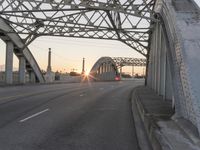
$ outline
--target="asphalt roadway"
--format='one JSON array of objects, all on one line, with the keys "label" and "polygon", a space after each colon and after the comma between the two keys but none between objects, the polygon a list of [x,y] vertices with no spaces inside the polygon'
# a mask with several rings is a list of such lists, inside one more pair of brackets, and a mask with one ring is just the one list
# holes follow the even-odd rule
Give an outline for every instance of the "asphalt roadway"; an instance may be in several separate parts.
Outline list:
[{"label": "asphalt roadway", "polygon": [[131,109],[130,96],[132,89],[136,86],[143,84],[143,81],[121,81],[119,82],[109,82],[87,83],[77,83],[42,85],[32,85],[8,87],[0,87],[0,150],[139,150],[139,148]]}]

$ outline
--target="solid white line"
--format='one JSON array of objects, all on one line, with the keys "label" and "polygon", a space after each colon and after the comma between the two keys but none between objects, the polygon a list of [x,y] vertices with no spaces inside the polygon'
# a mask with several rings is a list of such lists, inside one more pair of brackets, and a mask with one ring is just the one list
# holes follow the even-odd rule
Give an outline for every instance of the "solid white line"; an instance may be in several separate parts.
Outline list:
[{"label": "solid white line", "polygon": [[41,111],[30,116],[26,118],[19,121],[20,123],[21,121],[21,123],[26,121],[41,114],[45,112],[49,111],[49,109],[44,109],[46,110]]}]

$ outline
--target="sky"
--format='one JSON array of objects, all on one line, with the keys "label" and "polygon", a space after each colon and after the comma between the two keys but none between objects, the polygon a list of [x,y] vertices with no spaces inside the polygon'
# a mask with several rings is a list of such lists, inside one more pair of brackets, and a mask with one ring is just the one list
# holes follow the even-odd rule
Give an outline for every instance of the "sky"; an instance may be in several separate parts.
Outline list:
[{"label": "sky", "polygon": [[[48,49],[51,48],[52,52],[52,67],[53,71],[70,72],[74,68],[77,72],[81,72],[82,68],[82,59],[85,58],[86,62],[85,67],[88,72],[94,64],[99,58],[103,56],[118,57],[127,57],[140,58],[144,58],[143,56],[125,44],[118,41],[104,40],[85,39],[77,38],[55,37],[38,37],[29,47],[29,48],[35,58],[41,69],[46,70],[47,66],[48,58]],[[5,64],[5,44],[0,40],[0,47],[1,51],[0,58],[0,66]],[[124,72],[131,73],[133,68],[129,67],[125,67],[123,70]],[[18,69],[18,59],[14,56],[14,68]],[[137,66],[134,70],[140,74],[142,73],[142,70],[139,68]]]},{"label": "sky", "polygon": [[[144,57],[134,50],[123,43],[117,41],[103,40],[85,39],[77,38],[55,37],[39,37],[34,42],[30,44],[29,48],[39,65],[41,69],[46,70],[47,66],[48,48],[52,48],[52,67],[53,71],[69,72],[73,69],[77,71],[77,72],[81,72],[82,62],[83,56],[86,60],[86,71],[89,71],[93,65],[99,58],[103,56],[118,57],[125,57],[142,58]],[[0,40],[0,70],[2,70],[1,66],[5,64],[5,43]],[[14,55],[14,68],[17,69],[18,67],[18,60]],[[133,69],[140,74],[144,73],[143,72],[143,68],[138,68]],[[125,67],[123,71],[129,73],[132,71],[131,67]],[[199,6],[200,6],[200,0],[195,0]]]}]

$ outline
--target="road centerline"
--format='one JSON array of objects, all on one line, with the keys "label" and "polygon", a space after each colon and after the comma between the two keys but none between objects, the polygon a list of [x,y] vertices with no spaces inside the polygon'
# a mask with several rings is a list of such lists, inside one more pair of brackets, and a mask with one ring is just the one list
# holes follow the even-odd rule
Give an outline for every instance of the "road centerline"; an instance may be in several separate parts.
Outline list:
[{"label": "road centerline", "polygon": [[22,123],[30,119],[40,115],[50,110],[48,109],[50,108],[48,108],[44,110],[34,114],[19,121],[21,123]]}]

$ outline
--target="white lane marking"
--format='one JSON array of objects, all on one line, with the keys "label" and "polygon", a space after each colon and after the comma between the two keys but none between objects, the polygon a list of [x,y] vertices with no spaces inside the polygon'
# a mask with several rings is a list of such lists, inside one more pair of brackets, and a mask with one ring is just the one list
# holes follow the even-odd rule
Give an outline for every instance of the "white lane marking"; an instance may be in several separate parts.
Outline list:
[{"label": "white lane marking", "polygon": [[30,116],[26,118],[19,121],[21,123],[26,121],[39,115],[45,112],[49,111],[49,109],[44,109],[46,110],[41,111]]}]

